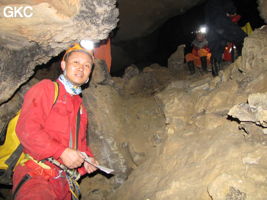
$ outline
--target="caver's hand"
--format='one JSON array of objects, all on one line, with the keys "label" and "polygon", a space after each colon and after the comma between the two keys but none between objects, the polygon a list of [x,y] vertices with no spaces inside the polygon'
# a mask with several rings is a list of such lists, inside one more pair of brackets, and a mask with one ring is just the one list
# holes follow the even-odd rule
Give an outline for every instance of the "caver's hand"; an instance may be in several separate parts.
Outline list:
[{"label": "caver's hand", "polygon": [[60,157],[64,164],[65,165],[69,168],[71,169],[80,167],[84,161],[84,159],[80,152],[80,151],[75,150],[70,148],[66,148],[63,152]]},{"label": "caver's hand", "polygon": [[[92,173],[97,170],[97,168],[89,163],[88,162],[84,162],[84,165],[86,172],[90,174],[91,173]],[[95,159],[91,157],[92,158],[90,158],[92,163],[96,165],[100,165],[99,164]]]}]

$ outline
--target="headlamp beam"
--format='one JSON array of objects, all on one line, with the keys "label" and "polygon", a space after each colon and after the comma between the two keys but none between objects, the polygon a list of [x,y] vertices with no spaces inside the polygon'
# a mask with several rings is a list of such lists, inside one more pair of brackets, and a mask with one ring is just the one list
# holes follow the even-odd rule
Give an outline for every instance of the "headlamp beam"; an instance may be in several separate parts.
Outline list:
[{"label": "headlamp beam", "polygon": [[89,50],[89,51],[94,49],[94,43],[90,40],[81,40],[80,42],[80,46],[85,49],[88,50]]}]

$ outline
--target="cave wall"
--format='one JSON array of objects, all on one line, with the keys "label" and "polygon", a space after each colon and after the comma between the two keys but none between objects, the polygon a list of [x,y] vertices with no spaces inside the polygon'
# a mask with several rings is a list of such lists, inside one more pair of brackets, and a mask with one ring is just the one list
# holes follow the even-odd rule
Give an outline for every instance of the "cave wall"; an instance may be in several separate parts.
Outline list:
[{"label": "cave wall", "polygon": [[[168,58],[175,50],[178,45],[183,44],[187,44],[185,51],[191,51],[190,44],[194,37],[195,36],[191,33],[196,30],[200,24],[205,24],[204,7],[206,1],[201,1],[195,2],[189,7],[184,8],[182,11],[177,8],[177,13],[170,15],[172,13],[171,6],[178,6],[178,2],[174,5],[167,1],[163,2],[170,5],[168,15],[163,8],[159,6],[158,2],[155,2],[150,9],[154,11],[154,20],[157,20],[159,12],[163,17],[156,23],[152,26],[153,22],[149,22],[151,26],[148,31],[143,31],[141,27],[147,25],[146,17],[153,18],[148,15],[151,15],[150,10],[140,14],[140,23],[134,22],[129,25],[125,22],[130,18],[134,18],[139,22],[139,12],[144,9],[146,9],[141,6],[146,3],[136,2],[129,5],[126,1],[118,5],[121,10],[121,20],[119,24],[117,33],[113,39],[112,37],[112,44],[117,47],[112,50],[113,60],[112,67],[112,71],[115,71],[130,65],[131,64],[137,64],[141,66],[146,59],[152,63],[155,62],[165,66]],[[257,2],[252,0],[243,1],[237,0],[232,0],[238,7],[238,12],[242,17],[239,25],[243,26],[248,20],[253,28],[257,28],[264,24],[264,22],[260,17],[257,8]],[[264,9],[264,0],[258,5],[263,17],[266,9]],[[124,40],[122,34],[127,32],[127,40]],[[127,11],[125,9],[131,6],[133,11]],[[134,9],[140,4],[140,10],[138,11]],[[142,41],[143,46],[138,44],[138,41]],[[131,13],[133,12],[137,13],[137,16]],[[126,12],[130,15],[126,17]],[[129,32],[125,31],[126,27]],[[132,38],[133,32],[135,36]],[[139,56],[143,54],[143,58]],[[123,54],[123,57],[118,55]],[[167,17],[169,18],[165,18],[165,13]],[[137,30],[139,34],[137,37]],[[164,21],[160,21],[162,18]]]},{"label": "cave wall", "polygon": [[265,20],[265,23],[267,23],[267,1],[265,0],[259,0],[257,1],[259,6],[258,7],[258,8],[260,12],[261,17]]},{"label": "cave wall", "polygon": [[186,199],[217,200],[233,199],[248,200],[264,200],[267,194],[266,173],[267,160],[265,156],[267,152],[266,119],[266,108],[267,58],[266,50],[267,44],[267,25],[255,31],[245,39],[242,55],[231,66],[224,65],[224,69],[220,71],[219,76],[214,78],[209,74],[191,76],[184,81],[178,80],[171,83],[164,90],[154,94],[161,102],[166,121],[166,128],[165,133],[167,138],[157,153],[146,160],[143,164],[130,174],[126,182],[108,197],[109,200],[120,199],[124,200],[147,199],[159,200],[166,199]]},{"label": "cave wall", "polygon": [[[0,43],[2,56],[0,65],[2,80],[7,80],[1,82],[0,87],[1,94],[0,99],[0,104],[8,100],[18,87],[32,75],[35,66],[49,61],[52,57],[57,55],[73,42],[83,38],[91,39],[96,41],[107,38],[110,32],[116,27],[115,36],[111,39],[114,46],[112,49],[114,60],[113,69],[125,67],[133,62],[132,53],[129,49],[137,48],[144,49],[140,42],[145,42],[144,38],[150,34],[172,17],[184,13],[189,9],[206,1],[203,0],[179,1],[166,0],[162,1],[158,0],[153,2],[140,0],[132,2],[131,1],[101,0],[102,1],[92,0],[88,1],[82,0],[62,0],[58,1],[54,0],[44,0],[40,1],[26,0],[21,1],[11,0],[13,1],[2,0],[0,3],[0,23],[1,27],[0,36]],[[33,16],[30,18],[7,18],[3,16],[3,11],[6,6],[26,6],[24,5],[33,7]],[[266,21],[266,1],[260,0],[258,2],[261,15]],[[12,67],[19,65],[21,69],[12,70],[13,78],[8,78]],[[24,58],[21,60],[13,59],[18,55]],[[117,26],[119,10],[120,10],[120,21]],[[129,40],[129,44],[119,43]],[[136,56],[142,56],[141,52]],[[181,34],[178,30],[177,34]],[[146,52],[150,51],[146,48]],[[126,46],[126,49],[122,48]]]},{"label": "cave wall", "polygon": [[[1,60],[0,68],[1,70],[1,78],[0,89],[1,94],[0,99],[0,104],[6,101],[16,90],[20,85],[29,79],[33,75],[33,71],[36,65],[48,62],[52,57],[57,55],[69,46],[73,42],[83,39],[90,39],[96,41],[107,38],[110,31],[116,27],[118,20],[118,11],[115,0],[110,0],[104,1],[94,0],[88,1],[84,0],[78,1],[79,0],[67,1],[63,0],[59,1],[25,1],[21,2],[13,1],[1,1],[0,6],[0,18],[1,32],[0,30]],[[26,5],[32,7],[32,17],[28,18],[24,17],[9,18],[4,15],[4,9],[8,6],[18,7]]]}]

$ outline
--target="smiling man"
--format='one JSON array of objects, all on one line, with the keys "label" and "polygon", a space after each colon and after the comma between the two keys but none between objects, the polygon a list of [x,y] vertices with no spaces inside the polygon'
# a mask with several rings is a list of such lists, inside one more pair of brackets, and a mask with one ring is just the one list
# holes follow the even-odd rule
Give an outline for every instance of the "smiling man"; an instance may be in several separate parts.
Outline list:
[{"label": "smiling man", "polygon": [[84,157],[80,152],[84,152],[91,157],[94,164],[98,164],[86,143],[87,121],[87,113],[85,108],[82,104],[81,91],[81,85],[87,83],[94,63],[93,51],[83,48],[80,44],[76,44],[69,48],[66,52],[61,63],[61,67],[63,72],[56,81],[59,89],[57,93],[56,86],[51,80],[43,80],[36,84],[25,94],[23,105],[16,129],[17,134],[26,154],[26,158],[15,169],[13,180],[13,194],[16,199],[50,199],[79,199],[79,189],[76,181],[80,175],[93,172],[97,169],[92,165],[84,161]]}]

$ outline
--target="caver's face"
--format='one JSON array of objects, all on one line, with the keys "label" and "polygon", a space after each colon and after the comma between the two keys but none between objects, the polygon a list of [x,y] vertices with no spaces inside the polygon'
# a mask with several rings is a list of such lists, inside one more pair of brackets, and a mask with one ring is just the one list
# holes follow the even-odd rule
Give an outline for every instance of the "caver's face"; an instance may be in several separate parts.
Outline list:
[{"label": "caver's face", "polygon": [[66,61],[62,61],[61,63],[61,67],[64,72],[65,70],[65,74],[66,78],[76,86],[79,86],[85,83],[88,79],[92,69],[93,64],[93,60],[92,57],[87,54],[83,52],[72,52],[68,57]]},{"label": "caver's face", "polygon": [[204,36],[203,34],[199,33],[197,33],[196,38],[197,40],[201,42],[202,41],[203,41],[205,37]]}]

